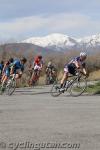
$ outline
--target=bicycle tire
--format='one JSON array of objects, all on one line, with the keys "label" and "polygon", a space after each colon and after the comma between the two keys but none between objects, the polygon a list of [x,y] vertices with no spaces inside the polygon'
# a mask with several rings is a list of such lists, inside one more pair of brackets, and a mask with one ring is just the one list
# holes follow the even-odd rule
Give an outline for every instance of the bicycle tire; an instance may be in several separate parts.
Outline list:
[{"label": "bicycle tire", "polygon": [[2,86],[0,84],[0,95],[2,95],[4,93],[2,89]]},{"label": "bicycle tire", "polygon": [[87,80],[85,78],[81,77],[80,78],[76,78],[76,80],[74,80],[70,88],[69,92],[71,96],[76,97],[82,95],[85,91],[87,87]]},{"label": "bicycle tire", "polygon": [[10,96],[13,94],[16,88],[16,81],[15,80],[11,80],[11,83],[8,85],[6,91],[7,89],[7,94]]},{"label": "bicycle tire", "polygon": [[56,97],[60,95],[62,93],[59,91],[60,87],[59,89],[60,85],[58,82],[54,82],[53,86],[52,87],[50,92],[51,96]]},{"label": "bicycle tire", "polygon": [[0,88],[0,95],[3,95],[6,91],[6,84],[3,85],[3,87],[1,83]]},{"label": "bicycle tire", "polygon": [[38,85],[39,78],[35,72],[33,78],[31,82],[32,82],[32,86],[33,88]]}]

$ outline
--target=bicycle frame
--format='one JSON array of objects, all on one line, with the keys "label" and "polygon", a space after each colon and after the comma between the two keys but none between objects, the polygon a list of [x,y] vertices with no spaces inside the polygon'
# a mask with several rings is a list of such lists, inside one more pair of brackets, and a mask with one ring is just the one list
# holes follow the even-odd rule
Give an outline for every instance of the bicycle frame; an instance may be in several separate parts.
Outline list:
[{"label": "bicycle frame", "polygon": [[[70,75],[69,78],[73,77],[74,78],[70,80],[66,80],[64,84],[65,91],[69,90],[67,89],[70,88],[73,83],[77,80],[78,80],[82,77],[82,73],[78,72],[78,74],[74,76]],[[66,87],[66,85],[67,85],[67,86]]]}]

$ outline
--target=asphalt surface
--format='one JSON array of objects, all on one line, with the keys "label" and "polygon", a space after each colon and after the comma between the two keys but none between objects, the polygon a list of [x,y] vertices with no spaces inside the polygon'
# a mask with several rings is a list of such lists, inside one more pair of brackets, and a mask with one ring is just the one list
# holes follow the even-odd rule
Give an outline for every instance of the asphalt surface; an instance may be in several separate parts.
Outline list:
[{"label": "asphalt surface", "polygon": [[[82,150],[100,150],[100,96],[93,96],[85,95],[78,97],[71,97],[67,94],[60,95],[60,96],[55,98],[50,95],[49,90],[50,92],[50,87],[45,86],[45,87],[40,86],[33,89],[29,88],[21,89],[17,89],[15,93],[11,96],[4,95],[0,96],[0,150],[32,150],[71,150],[77,149]],[[55,146],[55,148],[51,147]]]}]

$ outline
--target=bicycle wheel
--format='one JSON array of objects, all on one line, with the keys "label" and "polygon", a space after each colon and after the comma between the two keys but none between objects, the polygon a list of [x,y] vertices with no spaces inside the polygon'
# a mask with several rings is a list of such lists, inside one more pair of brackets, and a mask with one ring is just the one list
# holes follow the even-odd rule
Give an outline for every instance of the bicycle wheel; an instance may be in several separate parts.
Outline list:
[{"label": "bicycle wheel", "polygon": [[52,87],[50,92],[53,97],[56,97],[60,95],[62,93],[59,91],[60,87],[60,83],[55,82]]},{"label": "bicycle wheel", "polygon": [[6,90],[6,84],[2,85],[1,83],[0,88],[0,95],[4,94]]},{"label": "bicycle wheel", "polygon": [[[10,83],[8,83],[6,89],[7,89],[7,93],[9,96],[13,94],[15,90],[16,86],[16,81],[14,80],[10,80]],[[8,82],[9,82],[9,81],[8,80]]]},{"label": "bicycle wheel", "polygon": [[85,78],[81,77],[80,78],[76,78],[75,82],[74,80],[70,88],[70,92],[69,90],[71,96],[79,96],[86,90],[87,86],[87,82]]},{"label": "bicycle wheel", "polygon": [[50,78],[47,76],[45,81],[46,85],[49,85],[50,83]]},{"label": "bicycle wheel", "polygon": [[38,85],[39,77],[39,75],[38,77],[36,73],[35,73],[31,82],[32,84],[32,86],[33,88]]}]

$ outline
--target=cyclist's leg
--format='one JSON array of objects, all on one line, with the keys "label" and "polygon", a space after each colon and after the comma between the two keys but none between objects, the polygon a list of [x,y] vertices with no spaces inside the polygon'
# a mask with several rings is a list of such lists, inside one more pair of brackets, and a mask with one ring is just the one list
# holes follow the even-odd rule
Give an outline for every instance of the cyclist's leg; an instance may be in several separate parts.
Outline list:
[{"label": "cyclist's leg", "polygon": [[6,69],[3,76],[1,82],[2,80],[2,85],[4,85],[7,81],[10,75],[10,73],[9,69]]},{"label": "cyclist's leg", "polygon": [[35,70],[34,70],[31,77],[30,82],[31,86],[32,84],[32,83],[35,79]]},{"label": "cyclist's leg", "polygon": [[32,78],[33,81],[37,81],[39,79],[40,75],[40,66],[36,65],[34,67],[34,72]]},{"label": "cyclist's leg", "polygon": [[15,79],[20,79],[22,76],[22,72],[20,71],[21,72],[17,72],[13,73],[15,74]]},{"label": "cyclist's leg", "polygon": [[9,69],[6,69],[3,75],[1,85],[1,91],[4,92],[6,88],[7,81],[10,76],[10,72]]},{"label": "cyclist's leg", "polygon": [[40,75],[40,71],[37,69],[38,70],[34,70],[34,80],[35,82],[39,79]]},{"label": "cyclist's leg", "polygon": [[61,83],[60,88],[63,88],[64,83],[68,78],[68,73],[69,75],[68,68],[64,68],[64,73],[62,79],[61,78]]},{"label": "cyclist's leg", "polygon": [[36,70],[33,70],[33,72],[29,81],[29,85],[31,86],[35,83],[36,79],[35,80],[36,76]]}]

